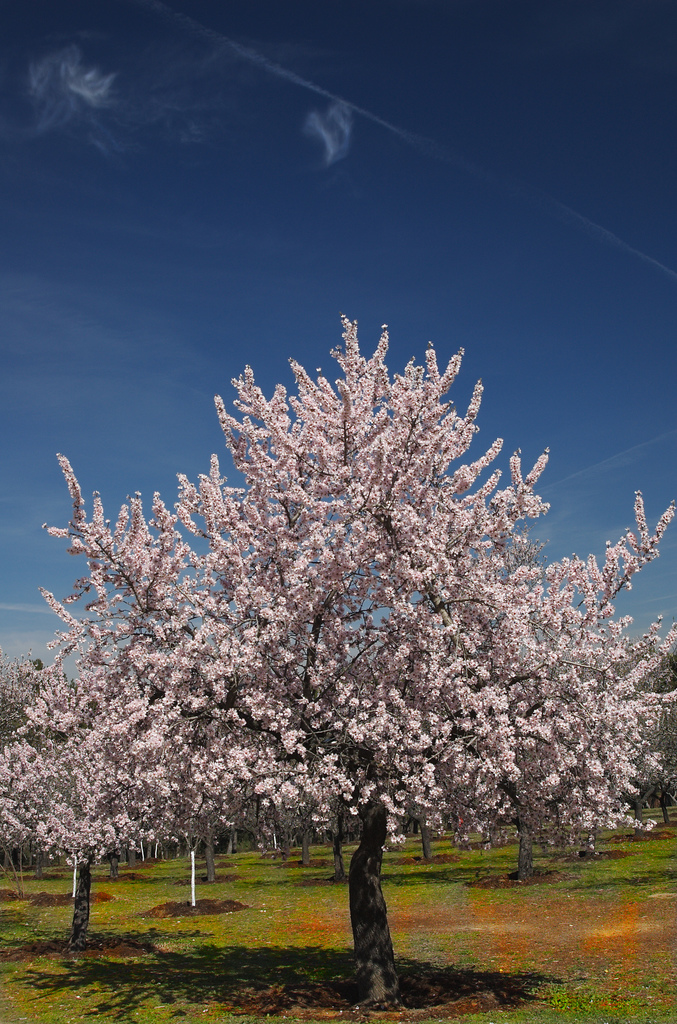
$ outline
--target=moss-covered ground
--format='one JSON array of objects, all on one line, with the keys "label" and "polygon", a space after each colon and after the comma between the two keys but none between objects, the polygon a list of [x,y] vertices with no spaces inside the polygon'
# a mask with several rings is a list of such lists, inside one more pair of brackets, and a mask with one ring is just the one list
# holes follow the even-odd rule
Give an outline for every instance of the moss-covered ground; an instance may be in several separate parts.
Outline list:
[{"label": "moss-covered ground", "polygon": [[[96,867],[92,892],[114,897],[93,903],[90,927],[91,949],[76,957],[48,947],[67,936],[72,907],[31,904],[36,893],[69,894],[72,879],[67,869],[49,868],[43,880],[26,879],[24,900],[4,899],[0,904],[1,1023],[61,1024],[84,1021],[138,1021],[149,1024],[296,1019],[309,1021],[366,1016],[350,1009],[350,990],[331,983],[350,981],[352,970],[347,885],[331,884],[331,850],[315,846],[311,868],[303,868],[296,850],[287,864],[249,852],[218,860],[216,884],[199,884],[197,897],[238,901],[248,908],[234,913],[170,917],[147,917],[152,908],[189,899],[187,860],[161,861],[137,868],[131,881],[123,865],[118,882],[108,879],[108,864]],[[516,865],[516,848],[456,850],[448,840],[436,840],[434,862],[422,862],[415,838],[384,855],[383,884],[400,971],[416,985],[424,979],[429,991],[427,1003],[384,1015],[389,1019],[408,1021],[461,1019],[473,1024],[657,1023],[677,1021],[675,994],[677,887],[676,828],[657,825],[658,837],[635,842],[631,835],[606,835],[598,847],[603,856],[591,861],[563,851],[536,852],[537,884],[508,883],[507,875]],[[434,991],[441,980],[446,995],[436,1006]]]}]

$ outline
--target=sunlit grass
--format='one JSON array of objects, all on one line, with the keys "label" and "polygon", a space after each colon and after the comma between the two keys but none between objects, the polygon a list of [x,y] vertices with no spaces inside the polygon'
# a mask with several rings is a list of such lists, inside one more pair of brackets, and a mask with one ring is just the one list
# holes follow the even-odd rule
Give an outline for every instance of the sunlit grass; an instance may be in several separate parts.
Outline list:
[{"label": "sunlit grass", "polygon": [[[675,839],[603,844],[603,848],[632,854],[623,858],[590,862],[553,851],[536,852],[536,868],[565,876],[545,884],[491,889],[471,884],[493,875],[505,875],[516,866],[516,845],[490,850],[456,851],[448,840],[436,840],[434,854],[458,855],[458,859],[441,863],[412,860],[421,853],[416,840],[410,838],[405,845],[384,854],[384,887],[396,952],[402,972],[416,972],[427,967],[533,975],[537,999],[516,1010],[500,1010],[465,1018],[469,1021],[528,1024],[674,1020]],[[238,877],[229,881],[198,885],[198,897],[239,900],[249,908],[236,914],[158,919],[144,916],[151,907],[190,899],[188,861],[172,860],[137,867],[138,881],[110,880],[107,865],[95,868],[92,892],[108,892],[113,901],[93,903],[90,930],[93,938],[114,936],[153,944],[157,952],[128,959],[94,952],[79,957],[45,956],[2,963],[4,1003],[0,1004],[2,1023],[23,1020],[48,1024],[86,1020],[163,1022],[228,1021],[242,987],[263,988],[292,981],[312,982],[351,977],[352,968],[347,886],[327,883],[332,872],[330,848],[317,846],[312,852],[314,867],[302,868],[295,850],[289,864],[244,852],[216,865],[218,874]],[[2,949],[13,950],[31,943],[64,938],[68,932],[72,907],[35,907],[22,900],[1,903]],[[26,894],[71,892],[72,878],[67,868],[47,870],[43,880],[26,879]]]}]

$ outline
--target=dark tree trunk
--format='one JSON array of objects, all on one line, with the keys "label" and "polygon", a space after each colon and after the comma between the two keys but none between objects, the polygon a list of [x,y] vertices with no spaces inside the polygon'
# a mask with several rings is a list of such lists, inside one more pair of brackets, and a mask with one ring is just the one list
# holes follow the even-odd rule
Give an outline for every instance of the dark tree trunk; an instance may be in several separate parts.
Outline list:
[{"label": "dark tree trunk", "polygon": [[112,879],[118,879],[119,875],[119,853],[116,851],[108,853],[108,858],[110,867],[109,876]]},{"label": "dark tree trunk", "polygon": [[412,831],[413,835],[417,835],[419,831],[419,822],[417,818],[412,818]]},{"label": "dark tree trunk", "polygon": [[205,840],[205,857],[207,873],[207,882],[213,884],[216,880],[215,864],[214,855],[214,845],[213,836],[210,834]]},{"label": "dark tree trunk", "polygon": [[[641,824],[643,821],[643,801],[642,797],[638,797],[633,800],[635,820]],[[637,827],[634,829],[636,835],[641,834],[641,829]]]},{"label": "dark tree trunk", "polygon": [[334,865],[334,882],[343,882],[346,878],[342,849],[344,836],[343,825],[343,813],[339,812],[337,816],[337,826],[336,830],[332,835],[332,841]]},{"label": "dark tree trunk", "polygon": [[310,867],[310,846],[311,834],[309,830],[304,830],[302,834],[302,865],[305,867]]},{"label": "dark tree trunk", "polygon": [[231,848],[230,852],[233,854],[237,854],[238,850],[238,843],[237,830],[235,826],[232,826],[231,833],[230,842]]},{"label": "dark tree trunk", "polygon": [[533,877],[534,872],[533,865],[533,839],[530,831],[523,824],[519,824],[519,844],[517,880],[523,881]]},{"label": "dark tree trunk", "polygon": [[44,855],[42,850],[39,847],[36,851],[35,860],[35,879],[43,879],[43,873]]},{"label": "dark tree trunk", "polygon": [[420,829],[422,848],[422,855],[424,859],[430,861],[433,857],[431,841],[431,835],[430,830],[424,819],[420,819]]},{"label": "dark tree trunk", "polygon": [[349,898],[359,999],[361,1005],[388,1006],[400,1003],[399,984],[394,962],[394,956],[387,918],[387,910],[380,883],[382,849],[385,842],[387,817],[383,804],[370,804],[361,809],[362,831],[360,843],[351,860],[349,875]]},{"label": "dark tree trunk", "polygon": [[85,949],[90,912],[91,866],[91,860],[79,862],[79,874],[74,903],[72,927],[68,947],[72,951],[81,951]]},{"label": "dark tree trunk", "polygon": [[127,859],[128,867],[132,869],[136,867],[136,850],[130,846],[128,850]]},{"label": "dark tree trunk", "polygon": [[579,851],[579,857],[590,857],[594,856],[596,847],[596,840],[597,836],[596,832],[592,832],[588,836],[586,841]]},{"label": "dark tree trunk", "polygon": [[663,818],[665,824],[670,824],[670,818],[668,809],[667,796],[666,792],[661,790],[660,802]]}]

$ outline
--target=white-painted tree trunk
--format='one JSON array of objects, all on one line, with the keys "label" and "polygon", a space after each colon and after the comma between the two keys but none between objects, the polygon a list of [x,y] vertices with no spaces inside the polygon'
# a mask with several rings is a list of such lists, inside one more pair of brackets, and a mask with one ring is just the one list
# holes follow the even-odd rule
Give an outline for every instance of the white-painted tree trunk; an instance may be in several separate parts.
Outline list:
[{"label": "white-painted tree trunk", "polygon": [[146,861],[145,860],[144,843],[142,839],[140,846],[141,844],[141,853],[142,861]]},{"label": "white-painted tree trunk", "polygon": [[191,848],[191,904],[193,907],[196,905],[195,892],[195,850]]},{"label": "white-painted tree trunk", "polygon": [[73,875],[73,879],[72,896],[74,900],[76,894],[77,876],[77,860],[78,859],[74,858]]}]

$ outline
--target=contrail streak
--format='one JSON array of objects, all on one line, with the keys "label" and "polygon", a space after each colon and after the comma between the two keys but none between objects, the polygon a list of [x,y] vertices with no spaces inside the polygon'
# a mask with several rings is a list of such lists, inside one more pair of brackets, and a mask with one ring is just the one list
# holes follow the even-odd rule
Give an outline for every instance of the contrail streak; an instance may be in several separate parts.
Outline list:
[{"label": "contrail streak", "polygon": [[605,245],[634,256],[677,282],[677,272],[623,240],[612,232],[572,208],[530,185],[501,177],[431,139],[409,131],[380,117],[372,112],[272,61],[264,55],[229,38],[222,33],[208,27],[189,16],[174,10],[160,0],[131,0],[131,2],[154,12],[166,20],[183,25],[193,34],[227,47],[244,60],[279,78],[346,107],[367,120],[383,128],[409,145],[434,158],[464,171],[471,176],[519,197],[563,223],[574,227]]},{"label": "contrail streak", "polygon": [[553,483],[547,484],[542,488],[544,493],[563,484],[579,478],[586,477],[593,473],[597,475],[602,471],[624,465],[636,459],[641,452],[653,445],[665,440],[677,436],[677,429],[673,429],[648,440],[616,453],[608,458],[577,471]]}]

